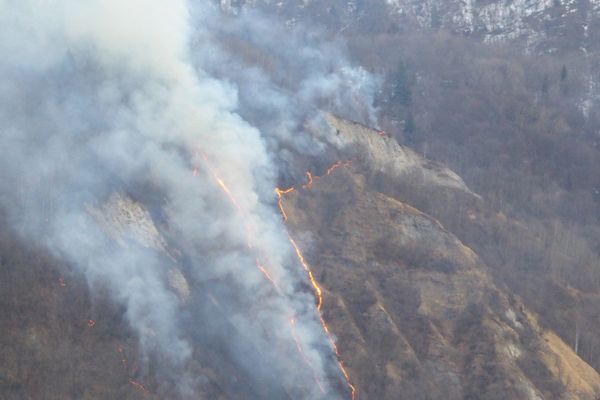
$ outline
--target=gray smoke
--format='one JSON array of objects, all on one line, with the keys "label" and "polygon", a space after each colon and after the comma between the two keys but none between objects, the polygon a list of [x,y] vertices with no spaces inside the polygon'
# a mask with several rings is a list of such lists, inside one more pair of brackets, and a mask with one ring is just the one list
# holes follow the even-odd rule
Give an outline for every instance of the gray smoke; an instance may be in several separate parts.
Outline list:
[{"label": "gray smoke", "polygon": [[[106,286],[121,304],[148,357],[160,357],[166,379],[177,385],[180,398],[193,397],[201,382],[195,372],[201,350],[210,347],[230,364],[212,366],[225,372],[232,365],[244,374],[244,382],[231,383],[252,398],[338,398],[341,384],[332,353],[316,317],[314,300],[293,254],[276,207],[273,190],[281,176],[292,175],[293,157],[315,156],[328,146],[327,129],[321,129],[320,109],[374,121],[369,99],[376,82],[364,71],[347,63],[338,43],[323,42],[318,34],[301,34],[302,30],[252,12],[224,16],[208,2],[176,0],[0,0],[0,192],[0,203],[19,233],[44,245],[85,273],[92,288]],[[144,203],[165,226],[162,235],[182,256],[175,258],[131,240],[118,246],[92,213],[116,193],[126,193]],[[169,268],[174,263],[184,270],[192,288],[191,302],[184,307],[167,283]],[[277,292],[255,266],[259,256],[280,288]],[[298,339],[312,368],[295,351],[294,334]],[[226,184],[233,201],[229,200],[217,179]],[[292,316],[298,321],[292,335],[289,321]],[[324,393],[314,384],[315,378],[324,384]]]}]

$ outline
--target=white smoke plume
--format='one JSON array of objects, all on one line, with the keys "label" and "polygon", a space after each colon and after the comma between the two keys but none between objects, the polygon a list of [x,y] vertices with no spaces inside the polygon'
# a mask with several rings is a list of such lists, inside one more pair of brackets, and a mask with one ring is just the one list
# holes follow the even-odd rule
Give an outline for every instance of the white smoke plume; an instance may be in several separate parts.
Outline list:
[{"label": "white smoke plume", "polygon": [[[48,247],[85,273],[92,287],[106,284],[117,301],[125,306],[127,319],[139,337],[145,354],[162,359],[165,381],[173,382],[180,398],[192,398],[204,381],[194,373],[199,349],[210,347],[225,361],[210,366],[224,373],[233,365],[244,381],[231,384],[251,398],[291,398],[322,399],[339,398],[344,391],[332,352],[316,317],[314,301],[292,251],[276,208],[273,190],[281,176],[291,175],[292,158],[318,154],[328,145],[327,130],[308,129],[319,122],[319,109],[374,119],[369,99],[375,81],[365,72],[348,64],[336,43],[322,43],[319,35],[302,34],[278,21],[251,12],[224,16],[210,2],[177,0],[0,0],[0,204],[19,233]],[[191,281],[191,303],[183,307],[168,285],[169,266],[174,262],[163,253],[137,245],[117,246],[88,210],[105,202],[113,193],[128,193],[166,221],[165,238],[184,255],[177,261]],[[274,289],[255,266],[259,256],[280,289]],[[296,353],[296,335],[308,362]],[[292,334],[289,320],[293,317],[298,321]]]}]

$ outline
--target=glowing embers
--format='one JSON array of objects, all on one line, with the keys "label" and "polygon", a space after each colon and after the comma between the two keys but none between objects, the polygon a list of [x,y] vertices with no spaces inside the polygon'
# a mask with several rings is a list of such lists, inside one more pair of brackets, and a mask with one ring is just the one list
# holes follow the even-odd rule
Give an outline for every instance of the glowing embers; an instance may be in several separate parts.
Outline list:
[{"label": "glowing embers", "polygon": [[124,369],[127,374],[128,378],[128,382],[137,390],[147,395],[152,394],[143,384],[136,380],[132,376],[138,371],[137,367],[134,367],[130,373],[128,370],[128,364],[124,349],[121,345],[117,345],[117,350],[121,358],[121,362]]},{"label": "glowing embers", "polygon": [[137,390],[141,391],[146,394],[150,394],[150,391],[144,387],[144,385],[130,378],[129,381],[130,384],[134,386]]},{"label": "glowing embers", "polygon": [[[294,249],[297,257],[300,263],[307,274],[315,295],[317,302],[317,309],[321,325],[325,333],[336,356],[339,368],[351,392],[352,400],[356,398],[356,388],[351,382],[349,375],[344,365],[338,348],[328,326],[325,321],[322,314],[323,300],[323,292],[316,279],[312,271],[295,240],[288,234],[289,241]],[[283,199],[284,195],[288,194],[295,190],[294,187],[283,190],[278,188],[274,191],[278,194],[278,204],[284,221],[288,220],[283,204]],[[342,162],[338,161],[327,169],[325,175],[329,175],[339,168],[344,167],[348,167],[352,165],[351,161]],[[308,182],[301,187],[305,189],[312,189],[313,183],[320,177],[314,177],[311,172],[307,172]],[[293,319],[291,324],[294,325]]]},{"label": "glowing embers", "polygon": [[304,186],[305,188],[310,189],[312,188],[313,180],[314,180],[313,177],[312,173],[309,171],[306,172],[306,173],[308,180],[306,184]]},{"label": "glowing embers", "polygon": [[344,167],[351,167],[352,165],[352,161],[348,160],[350,161],[338,161],[331,165],[327,170],[325,175],[328,176],[332,174],[333,172],[339,168]]}]

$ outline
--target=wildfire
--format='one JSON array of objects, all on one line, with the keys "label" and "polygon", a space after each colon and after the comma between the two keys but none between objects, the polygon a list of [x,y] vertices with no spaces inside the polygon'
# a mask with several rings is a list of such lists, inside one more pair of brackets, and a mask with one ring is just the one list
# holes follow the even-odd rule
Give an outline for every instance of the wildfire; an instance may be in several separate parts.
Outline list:
[{"label": "wildfire", "polygon": [[262,264],[259,258],[257,256],[256,260],[256,264],[257,268],[261,271],[264,276],[275,288],[280,295],[282,294],[282,293],[279,287],[275,281],[266,269]]},{"label": "wildfire", "polygon": [[306,173],[308,180],[308,181],[304,186],[305,188],[310,189],[312,188],[313,180],[313,176],[311,172],[309,171],[306,172]]},{"label": "wildfire", "polygon": [[288,217],[283,207],[283,196],[293,191],[295,189],[292,187],[287,189],[283,189],[275,188],[275,193],[277,194],[278,198],[278,205],[281,213],[284,219],[284,221],[288,221]]},{"label": "wildfire", "polygon": [[[322,314],[323,300],[323,292],[316,279],[310,267],[306,261],[299,247],[294,239],[288,234],[289,241],[294,249],[297,257],[299,261],[306,273],[313,288],[314,293],[317,300],[317,309],[321,325],[325,333],[336,356],[339,368],[351,392],[352,400],[355,400],[356,394],[356,388],[351,382],[349,375],[341,358],[341,355],[329,328],[324,319]],[[277,189],[275,191],[278,196],[278,202],[281,213],[285,222],[288,220],[287,215],[283,206],[283,196],[293,191],[294,187],[285,190]],[[342,162],[338,161],[328,168],[325,175],[329,175],[338,168],[343,167],[351,166],[351,161]],[[315,177],[309,172],[307,172],[308,182],[301,187],[311,189],[313,182],[319,177]],[[292,319],[292,325],[295,323]]]},{"label": "wildfire", "polygon": [[312,370],[314,379],[322,393],[325,393],[325,390],[317,375],[317,374],[312,364],[305,354],[302,347],[299,339],[296,333],[295,326],[296,328],[296,320],[293,316],[290,320],[290,324],[292,328],[292,335],[298,351],[301,355],[304,361],[309,367]]},{"label": "wildfire", "polygon": [[209,171],[210,171],[218,185],[227,196],[229,200],[238,211],[241,212],[243,211],[229,188],[225,183],[223,179],[219,176],[214,168],[211,164],[208,158],[205,154],[202,154],[202,158],[204,161]]},{"label": "wildfire", "polygon": [[[337,358],[338,365],[347,384],[351,391],[352,400],[355,400],[356,392],[355,386],[351,383],[349,375],[344,365],[340,354],[329,328],[322,315],[323,299],[323,292],[295,240],[288,233],[288,237],[303,268],[308,276],[317,300],[317,309],[320,321],[324,331]],[[207,156],[202,153],[202,158],[215,181],[228,198],[231,203],[237,211],[241,214],[243,219],[247,220],[242,209],[231,191],[225,182],[212,166]],[[304,361],[313,372],[314,378],[320,389],[324,394],[325,390],[316,373],[310,361],[307,357],[296,334],[296,320],[292,316],[290,323],[293,338],[298,352]],[[283,205],[283,197],[296,189],[293,187],[286,189],[275,188],[275,192],[278,197],[278,205],[284,221],[288,221],[288,217]],[[257,256],[256,261],[256,266],[266,279],[276,290],[282,296],[281,290],[273,278]],[[338,161],[327,169],[325,175],[329,175],[339,168],[351,166],[351,161]],[[310,171],[306,171],[307,183],[301,187],[311,189],[313,184],[319,177],[314,176]],[[252,249],[253,247],[251,240],[252,235],[248,224],[245,220],[244,222],[248,236],[247,243],[248,248]],[[198,170],[195,168],[193,172],[194,176],[197,176]],[[135,382],[130,380],[132,384]]]},{"label": "wildfire", "polygon": [[93,328],[95,326],[96,322],[93,320],[89,319],[87,323],[88,328]]},{"label": "wildfire", "polygon": [[[253,235],[249,224],[247,221],[247,217],[240,206],[232,192],[227,185],[214,168],[205,154],[202,154],[202,158],[217,184],[237,211],[241,214],[246,232],[247,236],[247,247],[252,250],[254,246],[251,239]],[[257,268],[280,294],[280,289],[271,275],[267,270],[265,266],[263,266],[257,257],[256,262]]]},{"label": "wildfire", "polygon": [[128,376],[128,382],[138,390],[142,392],[147,395],[152,393],[141,383],[137,381],[132,377],[137,371],[137,367],[134,366],[130,373],[128,370],[128,366],[127,359],[125,355],[125,350],[121,345],[117,345],[117,350],[119,353],[121,358],[121,362]]},{"label": "wildfire", "polygon": [[60,277],[58,280],[59,285],[62,287],[66,287],[66,285],[65,281],[63,277]]},{"label": "wildfire", "polygon": [[[206,156],[202,153],[202,157],[217,184],[226,195],[234,207],[241,215],[243,219],[247,234],[247,245],[249,249],[253,249],[252,238],[250,227],[242,210],[233,194],[224,181],[212,166]],[[312,370],[314,379],[320,390],[325,394],[325,389],[320,381],[314,368],[303,349],[299,340],[296,334],[295,326],[296,322],[295,318],[291,318],[290,323],[291,331],[293,339],[296,345],[296,348],[302,359],[306,364]],[[261,261],[258,256],[256,259],[256,266],[265,278],[275,289],[279,295],[284,296],[278,285]],[[280,210],[285,214],[281,203],[283,195],[292,191],[293,188],[286,190],[275,189],[280,199]],[[308,171],[309,183],[312,183],[312,174]],[[197,176],[197,170],[195,170],[194,176]]]},{"label": "wildfire", "polygon": [[325,175],[328,176],[332,173],[337,169],[341,167],[348,167],[352,166],[352,161],[336,161],[335,163],[328,168]]},{"label": "wildfire", "polygon": [[323,298],[322,290],[318,284],[310,267],[306,262],[302,253],[294,239],[288,235],[290,242],[294,248],[297,256],[301,264],[306,272],[313,287],[315,295],[317,299],[317,309],[321,325],[327,336],[331,346],[336,356],[338,363],[338,365],[352,393],[352,400],[354,400],[356,390],[350,380],[349,375],[341,359],[341,355],[328,326],[326,323],[322,314]]},{"label": "wildfire", "polygon": [[288,236],[289,240],[295,250],[297,256],[300,262],[308,276],[312,286],[314,290],[315,295],[317,299],[317,309],[320,313],[323,303],[323,299],[322,290],[318,284],[316,280],[312,271],[306,262],[298,246],[293,238],[289,234]]},{"label": "wildfire", "polygon": [[150,394],[150,390],[146,389],[144,385],[136,381],[131,378],[129,378],[129,383],[131,384],[137,389],[145,393],[146,394]]}]

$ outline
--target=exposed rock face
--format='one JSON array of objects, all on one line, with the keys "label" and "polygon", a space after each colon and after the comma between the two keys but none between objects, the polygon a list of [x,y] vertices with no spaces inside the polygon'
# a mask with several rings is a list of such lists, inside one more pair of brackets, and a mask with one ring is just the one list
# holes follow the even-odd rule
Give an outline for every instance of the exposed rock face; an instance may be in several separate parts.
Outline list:
[{"label": "exposed rock face", "polygon": [[[366,181],[360,165],[339,169],[307,186],[285,196],[284,204],[292,234],[307,252],[308,258],[325,290],[325,316],[339,340],[341,352],[359,389],[359,399],[415,399],[419,398],[472,399],[541,399],[545,398],[592,399],[600,388],[600,375],[574,354],[572,349],[550,331],[542,329],[535,318],[519,300],[497,288],[482,261],[437,221],[416,209],[372,189]],[[337,120],[332,125],[347,131],[339,134],[349,138],[367,135],[386,149],[386,139],[363,127]],[[431,179],[424,184],[443,190],[447,181]],[[386,166],[391,156],[384,149],[376,161]],[[401,150],[396,156],[401,159],[405,156]]]},{"label": "exposed rock face", "polygon": [[151,248],[161,251],[166,251],[166,245],[164,240],[158,231],[148,211],[144,205],[122,194],[114,193],[100,208],[88,207],[89,211],[98,221],[108,235],[120,244],[125,246],[127,240],[134,240],[140,245],[146,248]]},{"label": "exposed rock face", "polygon": [[442,165],[432,162],[421,157],[408,147],[400,145],[397,141],[388,136],[385,132],[377,131],[367,127],[329,114],[328,122],[335,131],[340,146],[351,149],[350,152],[365,162],[372,171],[382,173],[389,176],[393,179],[402,179],[412,175],[419,175],[425,184],[446,188],[452,188],[476,197],[480,197],[470,191],[462,179],[455,173]]},{"label": "exposed rock face", "polygon": [[[89,212],[97,219],[101,226],[110,237],[122,246],[127,246],[127,241],[132,240],[143,247],[161,252],[175,263],[176,259],[172,256],[164,238],[158,230],[149,212],[143,204],[135,201],[128,196],[115,192],[100,208],[88,207]],[[173,266],[168,271],[168,284],[178,295],[181,301],[186,301],[190,295],[190,289],[186,279],[180,269]]]}]

